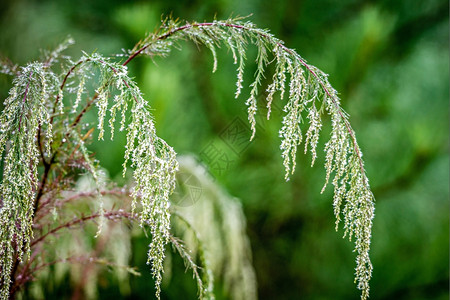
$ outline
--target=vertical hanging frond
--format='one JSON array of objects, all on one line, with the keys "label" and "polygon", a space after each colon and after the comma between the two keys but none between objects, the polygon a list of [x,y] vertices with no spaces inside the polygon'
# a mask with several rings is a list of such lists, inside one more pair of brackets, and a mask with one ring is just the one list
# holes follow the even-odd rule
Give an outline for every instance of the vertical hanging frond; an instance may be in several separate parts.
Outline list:
[{"label": "vertical hanging frond", "polygon": [[11,273],[15,265],[30,256],[30,241],[33,236],[33,228],[34,202],[38,185],[38,175],[37,168],[40,154],[36,139],[39,130],[45,130],[47,138],[47,152],[52,139],[52,127],[49,121],[50,115],[47,103],[48,98],[47,93],[54,91],[57,81],[53,73],[45,69],[42,63],[32,63],[20,69],[20,74],[14,80],[14,85],[4,103],[5,107],[0,117],[0,154],[4,155],[3,164],[3,176],[0,188],[0,267],[1,271],[0,282],[1,286],[0,299],[7,299],[9,295],[9,285],[12,279]]},{"label": "vertical hanging frond", "polygon": [[[132,207],[134,211],[139,205],[140,209],[139,213],[141,226],[149,226],[152,237],[148,254],[148,264],[151,264],[156,283],[156,295],[159,299],[162,278],[165,247],[169,241],[170,233],[170,206],[169,197],[175,187],[175,174],[178,168],[175,151],[163,140],[157,136],[153,120],[142,94],[136,84],[127,74],[127,68],[97,54],[86,55],[80,60],[94,65],[100,69],[100,85],[96,92],[96,105],[98,109],[98,121],[99,139],[103,139],[105,118],[109,109],[110,115],[109,126],[113,139],[116,115],[119,110],[122,116],[120,130],[127,130],[127,142],[125,148],[125,159],[123,166],[125,176],[128,160],[134,169],[133,176],[136,183],[132,193],[133,199]],[[113,99],[113,105],[108,109],[113,89],[118,90]],[[126,125],[126,112],[130,107],[131,121]]]}]

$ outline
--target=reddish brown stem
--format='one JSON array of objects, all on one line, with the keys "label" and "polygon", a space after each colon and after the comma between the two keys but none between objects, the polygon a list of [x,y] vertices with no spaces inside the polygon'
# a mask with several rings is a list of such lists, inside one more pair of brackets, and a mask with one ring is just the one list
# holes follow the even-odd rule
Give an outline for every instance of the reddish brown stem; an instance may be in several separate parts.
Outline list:
[{"label": "reddish brown stem", "polygon": [[[80,198],[90,198],[98,196],[99,193],[103,196],[107,195],[119,197],[123,197],[125,199],[129,197],[130,193],[128,189],[111,189],[113,190],[108,190],[97,192],[99,191],[91,192],[83,192],[77,193],[62,200],[55,202],[55,206],[60,207],[67,203]],[[46,209],[43,213],[42,210],[54,199],[50,198],[43,202],[41,204],[40,210],[38,211],[42,213],[36,218],[40,219],[44,216],[49,212],[49,209]]]},{"label": "reddish brown stem", "polygon": [[34,205],[33,217],[33,219],[36,214],[38,210],[39,204],[39,202],[43,195],[44,194],[45,186],[47,183],[52,164],[54,163],[56,155],[53,155],[49,163],[47,163],[44,159],[43,161],[44,167],[44,171],[41,183],[36,197]]},{"label": "reddish brown stem", "polygon": [[[30,246],[31,247],[42,241],[50,235],[54,234],[58,231],[65,228],[69,228],[75,225],[83,223],[87,221],[95,219],[102,216],[102,214],[94,214],[92,215],[76,219],[73,220],[54,228],[31,243]],[[122,218],[126,218],[132,220],[136,219],[136,215],[130,213],[122,210],[106,212],[103,215],[104,217],[109,219]]]},{"label": "reddish brown stem", "polygon": [[[69,69],[69,70],[66,74],[60,86],[60,87],[61,92],[64,88],[68,78],[77,67],[86,62],[90,61],[90,59],[84,59],[86,60],[81,60]],[[57,107],[59,101],[63,101],[60,99],[60,95],[59,93],[56,97],[55,103],[54,104],[53,111],[52,115],[50,119],[50,124],[53,124],[54,119],[56,111],[56,107]]]}]

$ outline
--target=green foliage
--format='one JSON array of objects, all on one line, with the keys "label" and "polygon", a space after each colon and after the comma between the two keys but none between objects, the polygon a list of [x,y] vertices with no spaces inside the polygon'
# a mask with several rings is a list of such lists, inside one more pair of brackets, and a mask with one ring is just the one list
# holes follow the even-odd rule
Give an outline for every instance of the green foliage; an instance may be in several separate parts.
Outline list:
[{"label": "green foliage", "polygon": [[[142,228],[149,228],[152,240],[149,246],[148,261],[151,265],[156,289],[156,298],[160,297],[166,245],[171,242],[192,270],[199,285],[199,298],[212,298],[212,282],[207,267],[211,259],[206,253],[200,254],[205,276],[199,276],[197,266],[189,255],[183,243],[171,235],[171,211],[169,198],[175,188],[175,177],[178,167],[175,151],[157,135],[150,109],[138,86],[128,74],[127,66],[137,55],[167,56],[173,46],[186,39],[205,45],[211,51],[214,60],[213,73],[217,68],[217,47],[224,46],[229,49],[237,66],[236,99],[243,88],[245,62],[248,44],[254,44],[257,49],[257,68],[246,104],[253,139],[256,133],[256,117],[260,88],[268,66],[274,62],[275,71],[267,88],[266,107],[270,116],[275,93],[288,94],[280,132],[282,156],[286,181],[294,171],[297,149],[303,140],[302,127],[307,126],[304,152],[311,152],[313,165],[317,156],[317,149],[323,114],[331,117],[331,136],[325,147],[326,186],[330,179],[334,189],[334,208],[337,229],[342,215],[344,219],[344,237],[355,238],[356,266],[356,279],[363,300],[368,298],[372,266],[369,256],[372,222],[374,214],[374,199],[365,173],[361,150],[335,90],[328,81],[326,74],[308,63],[298,54],[268,32],[241,18],[222,21],[181,24],[170,19],[165,20],[158,31],[146,37],[127,53],[128,58],[123,62],[96,53],[83,55],[76,63],[66,58],[61,74],[56,73],[54,66],[68,42],[60,46],[41,63],[32,63],[21,69],[14,81],[1,118],[0,151],[5,153],[3,179],[1,189],[2,202],[1,213],[1,299],[7,299],[20,282],[14,282],[18,265],[27,262],[32,255],[30,245],[33,239],[48,236],[33,237],[35,218],[43,207],[42,198],[50,202],[72,188],[76,173],[87,171],[92,174],[97,186],[98,212],[85,220],[100,219],[97,236],[101,234],[105,219],[120,216],[138,222]],[[92,132],[83,127],[82,117],[94,104],[97,108],[99,139],[103,139],[107,121],[113,139],[117,114],[121,116],[119,131],[126,132],[126,141],[123,171],[125,177],[128,161],[133,169],[134,185],[130,194],[132,198],[129,215],[105,210],[102,194],[106,188],[100,179],[98,167],[83,143]],[[6,62],[3,66],[4,73],[16,73]],[[186,218],[181,218],[190,229],[199,230]],[[37,173],[39,164],[43,166],[42,174]],[[77,172],[67,172],[74,165]],[[90,97],[83,103],[83,98],[92,93]],[[87,86],[88,81],[92,83],[91,91]],[[240,211],[230,207],[230,211]]]}]

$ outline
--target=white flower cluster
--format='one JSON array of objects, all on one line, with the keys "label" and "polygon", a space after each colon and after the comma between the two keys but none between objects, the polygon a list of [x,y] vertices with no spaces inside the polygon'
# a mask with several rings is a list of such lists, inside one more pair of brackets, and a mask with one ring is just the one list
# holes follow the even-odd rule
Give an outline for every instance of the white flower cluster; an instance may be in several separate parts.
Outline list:
[{"label": "white flower cluster", "polygon": [[46,131],[47,143],[45,149],[49,149],[52,137],[52,128],[49,122],[50,117],[49,108],[47,104],[47,91],[54,91],[57,81],[54,75],[43,67],[43,63],[31,63],[20,70],[20,74],[15,78],[13,87],[4,103],[5,107],[0,117],[0,155],[4,155],[3,164],[3,176],[0,188],[0,267],[1,272],[0,281],[0,299],[8,299],[13,265],[20,262],[30,256],[30,241],[33,236],[32,226],[34,211],[34,201],[38,187],[37,172],[37,166],[39,162],[39,150],[36,142],[36,138],[39,128]]},{"label": "white flower cluster", "polygon": [[[101,69],[101,84],[96,93],[97,97],[99,138],[103,138],[103,126],[105,117],[107,113],[111,89],[116,88],[119,92],[114,96],[113,104],[109,110],[110,114],[109,125],[113,138],[116,113],[121,112],[120,130],[127,130],[127,140],[125,154],[125,160],[123,164],[123,172],[125,176],[128,160],[134,169],[133,176],[136,183],[132,193],[133,199],[133,211],[139,206],[139,213],[142,227],[149,226],[152,237],[148,254],[148,263],[151,264],[156,283],[156,295],[159,299],[163,268],[163,263],[165,256],[165,246],[169,242],[170,232],[170,205],[169,198],[175,187],[175,175],[178,168],[175,151],[163,140],[157,136],[153,120],[147,104],[135,82],[128,77],[126,67],[95,54],[87,57],[88,61],[93,63]],[[131,121],[126,126],[126,111],[131,106]]]}]

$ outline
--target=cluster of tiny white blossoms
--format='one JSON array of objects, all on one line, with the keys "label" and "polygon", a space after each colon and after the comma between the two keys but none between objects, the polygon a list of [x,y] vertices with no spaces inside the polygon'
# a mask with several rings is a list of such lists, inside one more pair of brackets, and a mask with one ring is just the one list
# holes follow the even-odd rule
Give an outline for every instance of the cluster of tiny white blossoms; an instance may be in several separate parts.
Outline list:
[{"label": "cluster of tiny white blossoms", "polygon": [[[20,73],[14,80],[14,87],[9,91],[9,96],[4,103],[5,107],[0,117],[0,155],[4,155],[3,164],[3,176],[0,188],[0,268],[1,272],[0,281],[0,299],[7,299],[9,295],[9,287],[13,265],[18,263],[30,257],[30,242],[33,236],[33,211],[34,201],[38,185],[38,175],[37,168],[39,161],[39,150],[36,143],[38,128],[45,130],[47,138],[47,144],[44,148],[48,150],[52,135],[52,128],[49,122],[50,116],[47,105],[48,92],[53,92],[57,80],[52,72],[45,69],[43,63],[32,63],[20,69]],[[14,253],[20,253],[17,257]]]},{"label": "cluster of tiny white blossoms", "polygon": [[[152,237],[148,253],[148,264],[151,264],[154,277],[155,277],[156,295],[159,299],[166,245],[169,241],[170,233],[170,205],[169,198],[175,187],[175,175],[178,168],[175,151],[162,139],[156,135],[156,131],[148,105],[136,83],[128,76],[126,66],[113,62],[97,54],[85,55],[84,60],[94,64],[100,68],[101,72],[102,83],[96,92],[97,98],[99,139],[103,138],[104,128],[103,124],[108,108],[108,104],[113,88],[117,91],[113,98],[113,102],[109,110],[110,115],[109,124],[112,140],[114,136],[114,129],[117,112],[121,112],[120,131],[127,130],[127,140],[125,154],[125,160],[123,164],[123,176],[125,176],[128,161],[132,161],[130,166],[134,168],[133,174],[135,186],[132,192],[133,200],[132,207],[134,212],[139,204],[140,223],[142,227],[149,226]],[[131,121],[126,122],[126,112],[129,107],[131,112]]]},{"label": "cluster of tiny white blossoms", "polygon": [[156,136],[154,126],[150,115],[147,110],[142,109],[142,105],[138,104],[132,110],[132,121],[128,128],[126,151],[126,159],[130,157],[134,171],[134,177],[136,185],[133,191],[134,204],[138,198],[143,209],[140,213],[141,219],[141,225],[149,225],[152,236],[152,240],[148,254],[148,263],[152,265],[153,272],[156,282],[157,295],[159,296],[162,277],[165,247],[169,241],[170,233],[170,206],[169,197],[172,193],[175,187],[175,176],[178,166],[174,150],[163,140]]}]

